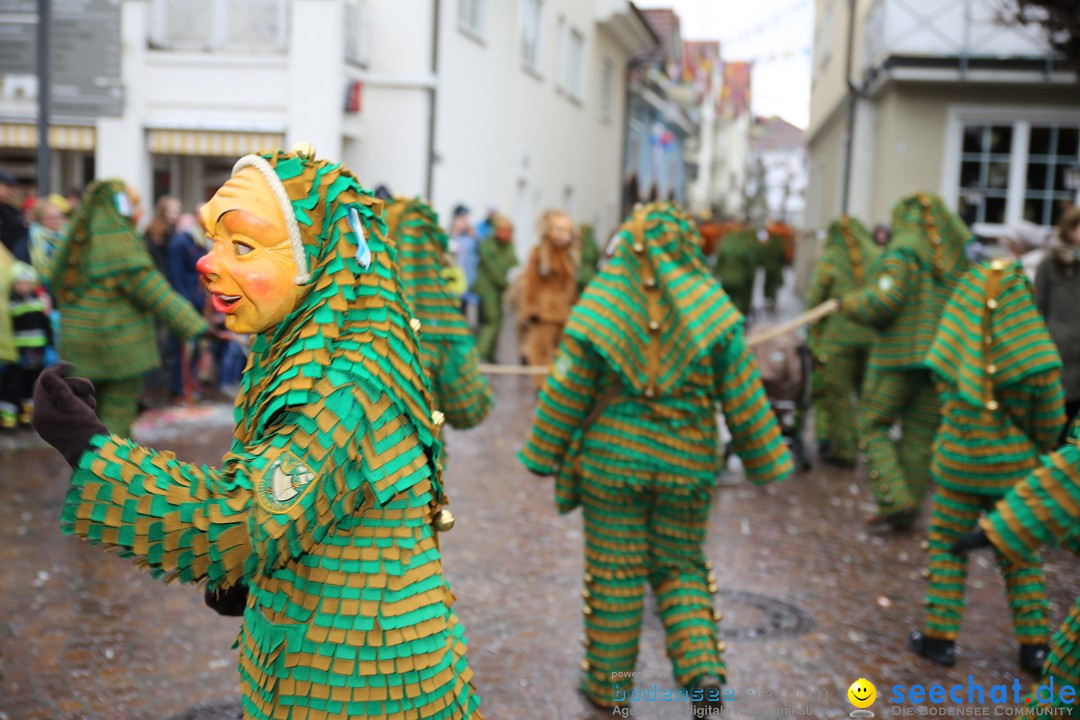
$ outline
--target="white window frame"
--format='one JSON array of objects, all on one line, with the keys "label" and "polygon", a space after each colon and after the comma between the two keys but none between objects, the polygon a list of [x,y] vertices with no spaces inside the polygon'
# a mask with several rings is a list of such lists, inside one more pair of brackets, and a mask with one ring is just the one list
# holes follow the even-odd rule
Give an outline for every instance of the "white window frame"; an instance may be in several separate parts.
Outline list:
[{"label": "white window frame", "polygon": [[[345,45],[346,61],[361,68],[367,68],[370,62],[371,30],[371,13],[368,0],[345,0],[345,16],[346,20],[345,33]],[[350,27],[351,23],[355,23],[355,27]]]},{"label": "white window frame", "polygon": [[457,26],[462,33],[475,40],[483,42],[485,38],[486,23],[487,15],[486,0],[458,0]]},{"label": "white window frame", "polygon": [[[569,26],[566,38],[566,75],[565,86],[568,94],[572,99],[583,103],[585,95],[585,78],[587,73],[586,36],[584,32],[576,27]],[[579,55],[577,67],[575,67],[575,44],[578,40]]]},{"label": "white window frame", "polygon": [[[523,69],[538,78],[542,77],[541,67],[543,54],[542,50],[543,36],[543,0],[521,0],[522,17],[519,37],[520,47],[520,56]],[[536,14],[535,23],[535,31],[532,48],[534,52],[531,58],[527,53],[526,30],[530,9],[535,7]]]},{"label": "white window frame", "polygon": [[[1020,222],[1023,218],[1030,130],[1033,125],[1080,125],[1080,110],[1063,109],[1059,107],[988,106],[951,105],[947,107],[945,129],[946,133],[941,174],[941,196],[950,208],[958,208],[963,135],[964,125],[988,124],[1011,125],[1013,132],[1004,224],[979,223],[973,230],[983,236],[1000,236],[1007,228]],[[1080,205],[1080,191],[1077,191],[1075,201]]]},{"label": "white window frame", "polygon": [[[228,32],[230,5],[229,0],[211,0],[209,37],[206,45],[180,44],[169,38],[167,6],[170,0],[151,0],[151,40],[158,49],[171,51],[204,52],[230,52],[236,40]],[[242,43],[239,52],[246,53],[281,53],[287,51],[291,19],[289,15],[290,0],[275,0],[273,10],[277,20],[276,34],[268,43],[254,44]]]},{"label": "white window frame", "polygon": [[559,15],[556,24],[556,50],[555,55],[556,63],[554,84],[557,91],[565,91],[568,87],[568,80],[567,46],[568,31],[566,19],[564,15]]},{"label": "white window frame", "polygon": [[601,62],[599,101],[599,116],[602,122],[610,122],[614,116],[616,80],[615,63],[609,56],[603,56]]}]

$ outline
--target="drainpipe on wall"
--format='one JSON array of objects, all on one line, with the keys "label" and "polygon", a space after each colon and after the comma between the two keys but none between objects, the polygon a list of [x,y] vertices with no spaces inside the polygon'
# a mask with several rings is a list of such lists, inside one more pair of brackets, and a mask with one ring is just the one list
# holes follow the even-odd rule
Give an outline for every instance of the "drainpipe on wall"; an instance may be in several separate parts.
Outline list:
[{"label": "drainpipe on wall", "polygon": [[858,0],[848,0],[849,13],[845,69],[845,82],[847,86],[847,114],[845,140],[845,148],[841,203],[841,214],[848,214],[853,156],[853,147],[858,91],[851,78],[853,62],[853,49],[855,30],[855,23]]},{"label": "drainpipe on wall", "polygon": [[429,115],[427,144],[428,148],[428,158],[426,171],[425,192],[425,198],[430,203],[434,202],[433,193],[435,164],[437,159],[435,146],[436,138],[438,87],[440,21],[441,9],[441,0],[433,0],[432,60],[431,67],[433,82],[429,90]]}]

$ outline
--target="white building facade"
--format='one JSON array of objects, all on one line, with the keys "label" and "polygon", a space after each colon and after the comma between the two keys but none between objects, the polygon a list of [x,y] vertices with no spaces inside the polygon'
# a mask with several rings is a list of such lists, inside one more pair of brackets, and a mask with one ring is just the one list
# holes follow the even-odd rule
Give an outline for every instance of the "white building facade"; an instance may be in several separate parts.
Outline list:
[{"label": "white building facade", "polygon": [[[521,252],[533,243],[536,217],[547,207],[563,207],[604,234],[617,225],[628,57],[656,42],[638,12],[627,0],[121,0],[123,114],[118,117],[75,118],[57,127],[52,183],[56,191],[97,178],[121,177],[147,197],[178,194],[188,207],[205,200],[228,175],[234,159],[246,153],[309,141],[321,157],[344,160],[366,185],[387,184],[394,193],[427,196],[444,218],[457,202],[471,206],[475,219],[491,206],[515,218]],[[34,92],[0,96],[0,165],[24,162],[34,146]]]}]

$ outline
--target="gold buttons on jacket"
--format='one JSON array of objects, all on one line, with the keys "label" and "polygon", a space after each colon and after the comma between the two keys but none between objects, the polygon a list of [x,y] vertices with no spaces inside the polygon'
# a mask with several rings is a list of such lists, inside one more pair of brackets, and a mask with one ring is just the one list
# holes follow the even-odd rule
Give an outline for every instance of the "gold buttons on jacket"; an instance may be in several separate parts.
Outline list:
[{"label": "gold buttons on jacket", "polygon": [[722,621],[724,616],[722,612],[718,611],[714,611],[713,616],[713,622],[718,623]]},{"label": "gold buttons on jacket", "polygon": [[656,289],[657,285],[657,281],[654,277],[650,277],[645,280],[644,284],[646,288],[651,290]]},{"label": "gold buttons on jacket", "polygon": [[999,403],[995,400],[990,400],[985,404],[985,408],[990,411],[997,411],[1000,407]]},{"label": "gold buttons on jacket", "polygon": [[656,391],[654,386],[650,385],[644,391],[645,398],[653,399],[656,395]]},{"label": "gold buttons on jacket", "polygon": [[634,253],[641,254],[645,251],[645,245],[640,242],[636,242],[633,246]]},{"label": "gold buttons on jacket", "polygon": [[588,604],[584,605],[582,610],[584,615],[589,616],[593,615],[593,610]]},{"label": "gold buttons on jacket", "polygon": [[986,301],[986,307],[991,310],[998,308],[998,304],[997,299],[991,298]]},{"label": "gold buttons on jacket", "polygon": [[986,369],[987,373],[992,374],[990,375],[996,374],[996,373],[998,369],[996,365],[994,364],[989,364]]}]

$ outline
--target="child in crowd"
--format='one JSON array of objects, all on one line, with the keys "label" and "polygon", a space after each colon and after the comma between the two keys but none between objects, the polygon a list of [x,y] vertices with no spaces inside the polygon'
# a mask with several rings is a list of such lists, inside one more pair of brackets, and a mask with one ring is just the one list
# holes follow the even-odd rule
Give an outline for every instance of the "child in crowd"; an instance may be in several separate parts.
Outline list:
[{"label": "child in crowd", "polygon": [[29,425],[32,408],[33,384],[46,365],[46,350],[53,345],[49,300],[41,288],[35,271],[30,265],[17,261],[11,268],[11,289],[8,300],[8,309],[17,359],[4,368],[0,392],[0,427],[13,430],[18,424]]}]

